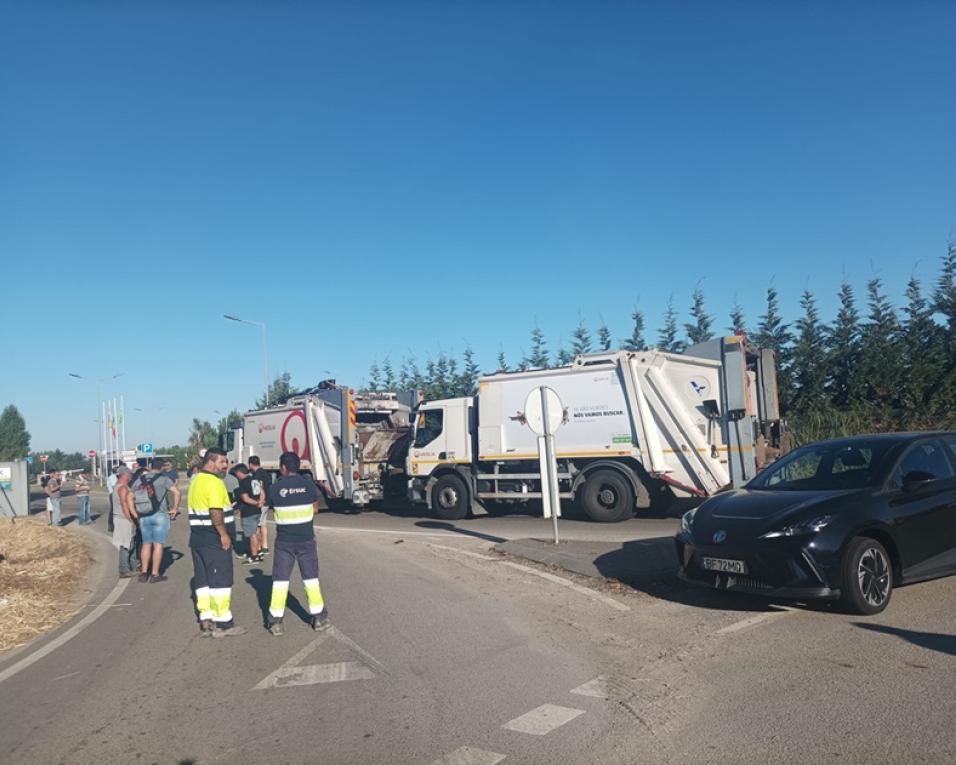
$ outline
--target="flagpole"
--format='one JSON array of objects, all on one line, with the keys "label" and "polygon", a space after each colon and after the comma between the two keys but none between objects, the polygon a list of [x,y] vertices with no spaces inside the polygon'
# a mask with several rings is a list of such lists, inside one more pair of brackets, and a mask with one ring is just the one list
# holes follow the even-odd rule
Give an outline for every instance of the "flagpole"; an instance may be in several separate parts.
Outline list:
[{"label": "flagpole", "polygon": [[[100,400],[101,413],[100,420],[101,442],[108,453],[109,450],[109,442],[107,438],[106,413],[106,404],[104,400]],[[107,457],[105,453],[101,453],[100,457],[101,467],[101,480],[105,481],[107,477]]]},{"label": "flagpole", "polygon": [[124,398],[121,394],[120,399],[120,421],[122,436],[122,448],[124,452],[127,447],[125,429],[125,405]]}]

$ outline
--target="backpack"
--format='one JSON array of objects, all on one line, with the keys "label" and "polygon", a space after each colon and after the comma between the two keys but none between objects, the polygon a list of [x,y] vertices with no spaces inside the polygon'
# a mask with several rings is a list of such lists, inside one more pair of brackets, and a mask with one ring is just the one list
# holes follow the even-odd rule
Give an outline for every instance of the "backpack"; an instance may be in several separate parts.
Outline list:
[{"label": "backpack", "polygon": [[150,501],[151,509],[150,513],[139,513],[140,516],[148,516],[154,514],[162,509],[162,505],[165,498],[165,494],[161,497],[157,497],[154,482],[158,476],[145,473],[138,479],[139,485],[136,489],[136,493],[145,492]]}]

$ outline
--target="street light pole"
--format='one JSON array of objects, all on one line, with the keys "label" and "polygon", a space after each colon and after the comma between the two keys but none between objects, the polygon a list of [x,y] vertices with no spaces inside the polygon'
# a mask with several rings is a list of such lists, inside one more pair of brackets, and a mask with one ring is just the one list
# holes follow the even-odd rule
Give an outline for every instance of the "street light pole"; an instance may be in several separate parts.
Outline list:
[{"label": "street light pole", "polygon": [[262,336],[262,346],[264,370],[265,398],[266,406],[269,406],[269,379],[268,366],[267,343],[267,331],[265,323],[241,318],[233,315],[223,314],[225,319],[254,326],[258,326],[261,330]]},{"label": "street light pole", "polygon": [[[102,383],[108,381],[114,380],[124,375],[123,371],[110,376],[93,378],[84,376],[73,372],[68,372],[68,376],[72,377],[79,380],[95,383],[97,389],[98,409],[102,409]],[[104,434],[105,421],[98,429],[98,444],[100,459],[100,479],[104,478],[103,474],[105,471],[105,460],[103,456]],[[97,411],[97,423],[101,416],[101,412]]]}]

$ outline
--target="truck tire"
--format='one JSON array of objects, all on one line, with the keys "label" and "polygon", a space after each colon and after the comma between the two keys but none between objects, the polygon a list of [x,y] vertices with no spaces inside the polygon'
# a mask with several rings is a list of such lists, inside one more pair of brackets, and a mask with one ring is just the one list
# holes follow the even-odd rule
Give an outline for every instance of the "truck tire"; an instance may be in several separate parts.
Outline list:
[{"label": "truck tire", "polygon": [[585,514],[593,521],[605,523],[620,522],[632,516],[635,504],[634,492],[628,480],[621,474],[613,470],[598,470],[587,476],[581,495],[581,506]]},{"label": "truck tire", "polygon": [[431,491],[431,505],[437,517],[442,520],[461,520],[468,516],[469,502],[466,488],[462,480],[454,475],[444,475],[437,479]]}]

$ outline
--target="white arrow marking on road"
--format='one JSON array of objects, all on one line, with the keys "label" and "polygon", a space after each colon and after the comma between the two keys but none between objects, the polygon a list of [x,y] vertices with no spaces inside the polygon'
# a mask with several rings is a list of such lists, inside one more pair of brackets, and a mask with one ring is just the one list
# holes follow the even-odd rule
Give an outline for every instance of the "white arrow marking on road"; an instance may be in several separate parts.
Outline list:
[{"label": "white arrow marking on road", "polygon": [[[376,671],[386,675],[383,665],[333,625],[324,633],[308,644],[281,666],[256,685],[253,690],[370,679],[375,679]],[[341,662],[300,666],[299,662],[303,660],[330,637],[345,645],[362,657],[363,661]]]},{"label": "white arrow marking on road", "polygon": [[582,710],[570,708],[549,704],[545,704],[503,725],[502,728],[532,735],[544,735],[569,722],[585,712]]},{"label": "white arrow marking on road", "polygon": [[447,754],[430,764],[431,765],[495,765],[505,759],[506,755],[465,746]]}]

